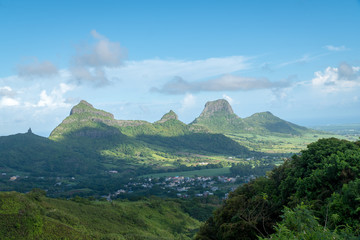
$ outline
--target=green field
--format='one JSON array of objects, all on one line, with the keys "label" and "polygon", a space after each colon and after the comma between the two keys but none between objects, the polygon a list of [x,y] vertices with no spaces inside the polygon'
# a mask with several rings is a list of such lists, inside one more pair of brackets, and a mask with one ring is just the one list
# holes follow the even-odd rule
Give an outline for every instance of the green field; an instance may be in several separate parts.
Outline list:
[{"label": "green field", "polygon": [[205,169],[189,171],[173,172],[163,173],[153,174],[143,175],[139,177],[152,177],[154,178],[167,177],[182,176],[186,177],[205,176],[205,177],[212,176],[218,176],[230,174],[230,167],[225,167],[225,168]]},{"label": "green field", "polygon": [[300,136],[295,136],[283,135],[279,134],[267,135],[243,134],[229,134],[225,135],[254,151],[269,153],[297,153],[306,148],[307,145],[318,140],[318,139],[334,137],[342,139],[354,140],[353,139],[349,139],[344,136],[340,136],[335,134],[327,133],[318,133],[307,133]]}]

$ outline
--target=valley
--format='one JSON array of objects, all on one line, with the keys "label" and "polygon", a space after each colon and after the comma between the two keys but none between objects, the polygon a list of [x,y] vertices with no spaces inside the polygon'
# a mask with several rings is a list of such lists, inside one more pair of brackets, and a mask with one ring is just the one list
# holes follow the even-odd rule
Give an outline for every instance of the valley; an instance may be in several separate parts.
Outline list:
[{"label": "valley", "polygon": [[[306,152],[307,147],[312,145],[321,139],[346,139],[353,140],[356,135],[341,135],[310,129],[296,125],[281,119],[268,112],[255,114],[243,119],[236,115],[227,101],[222,99],[206,103],[203,113],[190,124],[180,122],[175,112],[169,111],[160,120],[153,123],[136,120],[115,120],[112,114],[95,108],[90,104],[84,101],[73,107],[68,117],[64,119],[60,125],[54,129],[48,138],[38,136],[29,129],[27,133],[23,133],[0,137],[0,182],[1,196],[0,205],[1,217],[10,216],[13,220],[0,228],[9,227],[13,233],[23,239],[33,236],[44,238],[54,235],[77,239],[100,238],[107,237],[111,239],[160,239],[191,239],[199,229],[201,222],[207,220],[197,235],[198,240],[213,230],[205,228],[211,223],[213,209],[224,209],[224,203],[231,202],[239,191],[260,181],[264,181]],[[11,226],[20,222],[30,220],[29,231],[25,232],[18,231]],[[105,232],[103,227],[93,225],[87,218],[95,218],[113,228]],[[118,223],[110,219],[126,219],[127,227],[115,230]],[[74,207],[94,211],[93,215],[69,211]],[[165,229],[164,218],[176,219]],[[30,214],[24,216],[17,215],[18,209],[24,209]],[[141,208],[138,216],[130,217],[135,208]],[[13,212],[7,212],[8,206]],[[249,231],[251,236],[257,233]],[[111,220],[103,220],[104,216]],[[40,230],[36,230],[40,223]]]},{"label": "valley", "polygon": [[204,171],[215,170],[212,176],[231,175],[228,171],[222,172],[214,169],[230,168],[241,163],[252,167],[280,165],[284,159],[305,148],[307,144],[321,138],[334,136],[334,135],[301,127],[278,118],[268,112],[254,115],[244,119],[239,118],[225,99],[208,102],[198,118],[188,125],[179,121],[176,113],[170,111],[155,123],[136,120],[116,120],[111,113],[96,109],[90,104],[84,101],[73,107],[68,117],[52,131],[49,138],[37,136],[30,130],[24,134],[18,134],[0,138],[1,147],[0,152],[0,185],[3,190],[29,191],[35,187],[46,189],[49,196],[72,196],[76,194],[84,196],[100,196],[115,192],[131,178],[136,178],[144,175],[159,174],[170,176],[179,171],[181,176],[190,171],[193,175],[204,176]]}]

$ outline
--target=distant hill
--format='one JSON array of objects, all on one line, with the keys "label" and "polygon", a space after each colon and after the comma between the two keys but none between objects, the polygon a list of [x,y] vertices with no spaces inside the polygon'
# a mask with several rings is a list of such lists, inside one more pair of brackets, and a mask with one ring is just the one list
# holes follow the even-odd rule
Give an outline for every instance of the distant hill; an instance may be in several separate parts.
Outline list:
[{"label": "distant hill", "polygon": [[63,144],[57,143],[46,138],[38,136],[30,131],[24,134],[17,134],[4,137],[0,137],[0,168],[4,172],[11,170],[15,170],[19,172],[25,172],[30,173],[34,176],[42,176],[51,175],[55,173],[60,175],[90,172],[97,170],[102,169],[100,163],[94,159],[79,152],[67,147]]},{"label": "distant hill", "polygon": [[189,125],[205,128],[210,132],[219,133],[232,133],[230,134],[239,133],[250,133],[260,135],[278,134],[299,135],[310,132],[314,132],[314,130],[308,129],[286,121],[279,118],[268,112],[256,113],[249,117],[243,119],[237,116],[233,111],[229,103],[223,99],[219,99],[219,100],[207,102],[203,111],[198,118],[197,118]]},{"label": "distant hill", "polygon": [[275,116],[270,112],[262,112],[260,113],[256,113],[251,116],[244,119],[245,124],[248,126],[247,131],[253,131],[259,134],[264,133],[269,133],[267,134],[276,133],[295,135],[300,135],[306,132],[313,132],[313,130],[308,129],[292,123],[281,119]]},{"label": "distant hill", "polygon": [[116,120],[111,113],[96,109],[90,104],[85,101],[81,101],[78,105],[74,106],[71,111],[69,116],[58,126],[54,129],[50,135],[50,139],[57,140],[64,140],[68,139],[72,141],[77,137],[96,138],[103,138],[116,137],[118,141],[132,145],[136,145],[137,148],[141,146],[145,147],[158,149],[159,146],[166,149],[165,151],[192,151],[213,153],[222,154],[231,154],[235,155],[242,154],[247,154],[250,152],[238,143],[222,135],[214,134],[203,131],[196,132],[192,130],[190,126],[178,120],[176,113],[171,110],[167,113],[158,121],[151,123],[145,121],[133,120]]}]

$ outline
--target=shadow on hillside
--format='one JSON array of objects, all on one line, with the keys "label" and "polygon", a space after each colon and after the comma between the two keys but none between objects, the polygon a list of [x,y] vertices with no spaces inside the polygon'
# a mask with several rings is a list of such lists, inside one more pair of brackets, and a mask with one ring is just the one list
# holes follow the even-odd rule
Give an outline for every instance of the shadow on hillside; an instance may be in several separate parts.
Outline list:
[{"label": "shadow on hillside", "polygon": [[173,152],[176,151],[189,151],[199,153],[207,153],[228,155],[247,156],[254,153],[243,146],[231,139],[221,134],[196,133],[192,133],[179,136],[171,136],[173,137],[154,135],[140,135],[135,138],[150,144],[157,145],[164,147],[168,149]]}]

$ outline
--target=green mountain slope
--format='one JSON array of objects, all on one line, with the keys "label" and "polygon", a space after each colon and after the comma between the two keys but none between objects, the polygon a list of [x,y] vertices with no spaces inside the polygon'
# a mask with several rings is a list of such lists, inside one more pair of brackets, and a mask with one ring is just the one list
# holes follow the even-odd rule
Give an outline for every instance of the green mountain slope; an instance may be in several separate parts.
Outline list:
[{"label": "green mountain slope", "polygon": [[67,200],[53,199],[44,197],[42,191],[35,190],[27,194],[23,194],[12,192],[0,192],[0,233],[1,239],[100,239],[191,239],[195,232],[199,226],[199,222],[182,211],[180,205],[174,202],[157,199],[149,199],[133,202],[123,202],[119,201],[107,202],[91,201],[77,197],[71,201]]},{"label": "green mountain slope", "polygon": [[256,113],[251,116],[244,119],[245,124],[248,126],[248,131],[253,131],[259,134],[269,133],[269,134],[273,133],[277,133],[295,135],[300,135],[307,132],[314,131],[303,127],[299,126],[281,119],[275,116],[269,112],[263,112],[259,113]]},{"label": "green mountain slope", "polygon": [[82,101],[72,109],[70,114],[51,134],[49,138],[58,141],[70,141],[74,142],[77,137],[100,138],[104,139],[115,136],[118,141],[113,144],[121,142],[130,145],[136,145],[136,148],[146,148],[168,152],[181,151],[191,151],[197,153],[209,153],[224,154],[228,155],[233,154],[247,154],[250,152],[238,143],[226,137],[203,132],[201,133],[196,133],[187,125],[179,120],[175,112],[171,111],[167,113],[158,121],[154,123],[150,123],[143,121],[133,121],[115,120],[112,114],[96,109],[86,101]]},{"label": "green mountain slope", "polygon": [[286,121],[279,118],[270,113],[271,112],[256,113],[249,117],[243,119],[237,116],[233,111],[229,103],[223,99],[219,99],[219,100],[207,102],[203,111],[198,118],[197,118],[189,125],[205,128],[210,132],[228,134],[245,134],[268,135],[275,134],[296,135],[300,135],[316,131],[308,129]]},{"label": "green mountain slope", "polygon": [[34,176],[52,175],[55,173],[60,175],[90,172],[100,168],[101,169],[100,163],[94,158],[85,156],[80,152],[74,151],[61,143],[57,143],[46,138],[38,136],[29,131],[28,133],[22,134],[18,134],[5,137],[0,137],[0,167],[4,173],[11,169],[20,172],[30,173]]},{"label": "green mountain slope", "polygon": [[231,132],[233,133],[245,131],[246,125],[243,120],[234,113],[230,105],[227,101],[223,99],[219,99],[219,100],[207,102],[204,109],[198,118],[197,118],[189,125],[202,127],[206,129],[210,132],[221,133],[227,133]]},{"label": "green mountain slope", "polygon": [[[178,120],[177,115],[172,111],[166,114],[158,121],[154,123],[150,123],[143,121],[126,121],[114,119],[112,114],[97,109],[85,101],[81,101],[78,105],[73,107],[68,117],[52,131],[49,139],[30,133],[0,137],[0,172],[8,175],[0,176],[0,189],[5,190],[29,191],[34,187],[48,189],[50,195],[65,196],[74,194],[69,190],[75,189],[88,194],[104,194],[110,191],[116,191],[117,185],[132,177],[149,173],[169,171],[181,167],[190,170],[198,165],[198,155],[202,154],[208,163],[218,164],[219,159],[209,157],[212,156],[227,159],[227,156],[248,156],[253,154],[248,149],[222,134],[200,133],[193,132],[189,126]],[[14,180],[8,180],[13,176],[19,176]],[[115,170],[116,174],[109,174]]]}]

